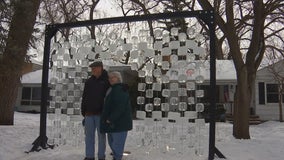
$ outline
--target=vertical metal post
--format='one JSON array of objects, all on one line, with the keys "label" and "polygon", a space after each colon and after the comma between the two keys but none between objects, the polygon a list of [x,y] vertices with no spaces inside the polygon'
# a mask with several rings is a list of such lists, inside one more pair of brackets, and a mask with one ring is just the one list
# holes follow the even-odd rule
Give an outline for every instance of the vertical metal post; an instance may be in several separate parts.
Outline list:
[{"label": "vertical metal post", "polygon": [[209,113],[210,117],[209,140],[209,152],[208,159],[210,160],[214,160],[214,156],[215,154],[220,158],[225,158],[225,156],[216,148],[215,143],[215,132],[216,122],[215,124],[216,116],[215,118],[216,114],[216,59],[215,38],[215,29],[214,14],[212,10],[211,13],[212,11],[211,17],[208,17],[207,21],[209,29],[210,39],[210,96],[210,102]]},{"label": "vertical metal post", "polygon": [[209,111],[210,119],[209,146],[209,160],[213,160],[215,151],[214,152],[215,144],[215,118],[216,102],[216,98],[215,94],[216,88],[216,66],[215,39],[215,35],[214,18],[208,23],[210,38],[210,96],[210,104]]},{"label": "vertical metal post", "polygon": [[47,111],[48,93],[48,82],[49,66],[50,48],[51,40],[53,36],[56,32],[56,29],[52,28],[52,27],[48,25],[46,26],[45,35],[44,51],[43,60],[42,75],[41,94],[41,99],[40,118],[40,130],[39,137],[32,143],[33,145],[32,149],[28,152],[36,151],[40,151],[39,147],[46,149],[47,148],[53,148],[53,145],[49,145],[47,142],[48,139],[46,135],[46,125]]},{"label": "vertical metal post", "polygon": [[41,102],[41,112],[40,117],[41,115],[40,122],[40,136],[42,137],[46,137],[46,123],[47,109],[48,91],[48,84],[49,66],[50,47],[51,41],[50,29],[51,28],[47,27],[46,32],[45,42],[44,51],[43,63],[42,74],[42,80],[41,95],[42,93]]}]

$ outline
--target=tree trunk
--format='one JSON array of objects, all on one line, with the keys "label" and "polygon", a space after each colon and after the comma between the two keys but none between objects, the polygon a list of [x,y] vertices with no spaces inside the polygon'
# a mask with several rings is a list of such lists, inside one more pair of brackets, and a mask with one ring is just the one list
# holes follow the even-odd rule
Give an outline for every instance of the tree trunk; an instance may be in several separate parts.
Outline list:
[{"label": "tree trunk", "polygon": [[251,94],[250,88],[249,86],[250,84],[248,80],[248,73],[247,66],[245,65],[239,70],[241,71],[237,71],[237,77],[238,85],[236,89],[236,94],[234,100],[234,117],[233,134],[235,138],[240,139],[250,139],[249,128],[249,113]]},{"label": "tree trunk", "polygon": [[9,30],[8,38],[4,52],[2,57],[0,60],[0,125],[13,125],[14,113],[14,106],[15,106],[20,78],[22,72],[24,61],[28,48],[29,41],[33,32],[33,27],[35,23],[37,12],[40,4],[40,0],[21,0],[14,2],[14,13]]},{"label": "tree trunk", "polygon": [[19,83],[19,73],[13,73],[6,76],[1,76],[0,79],[0,103],[1,107],[0,108],[0,125],[13,125],[14,123],[14,108],[17,96]]}]

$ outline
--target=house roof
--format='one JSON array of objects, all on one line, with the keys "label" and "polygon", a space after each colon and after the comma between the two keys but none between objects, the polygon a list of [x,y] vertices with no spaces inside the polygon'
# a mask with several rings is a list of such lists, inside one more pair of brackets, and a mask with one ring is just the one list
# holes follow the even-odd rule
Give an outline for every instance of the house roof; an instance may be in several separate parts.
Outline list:
[{"label": "house roof", "polygon": [[284,65],[284,59],[280,60],[274,63],[270,64],[267,65],[261,68],[259,68],[257,72],[262,72],[263,70],[267,70],[269,67],[274,66],[276,67],[274,68],[279,68],[279,69],[283,67]]},{"label": "house roof", "polygon": [[279,75],[284,76],[284,69],[283,71],[284,63],[284,59],[282,60],[281,60],[273,64],[271,64],[262,68],[257,71],[256,75],[256,79],[260,81],[268,81],[273,82],[271,81],[275,80],[275,75],[277,75],[273,73],[272,69],[275,70],[273,71]]},{"label": "house roof", "polygon": [[[219,81],[229,81],[236,82],[237,78],[236,75],[236,71],[232,60],[216,60],[216,80]],[[200,69],[195,70],[195,71],[191,76],[187,76],[188,79],[188,80],[192,80],[196,78],[196,76],[201,75],[203,76],[205,81],[209,81],[210,79],[210,61],[197,61],[192,65],[194,66],[198,65],[201,66]],[[180,74],[185,74],[187,75],[187,70],[193,66],[187,65],[187,67],[180,68],[177,63],[177,65],[173,66],[167,73],[171,80],[178,80],[178,76],[182,75]],[[172,71],[177,71],[178,74],[172,74],[171,75]]]},{"label": "house roof", "polygon": [[[229,82],[236,82],[236,73],[234,65],[232,61],[230,60],[216,60],[216,80],[220,82],[224,81]],[[194,64],[204,66],[199,70],[195,70],[195,73],[190,76],[187,76],[189,81],[190,80],[195,79],[196,76],[200,74],[204,77],[205,81],[209,81],[210,79],[210,65],[209,61],[199,61]],[[36,70],[38,71],[31,72],[26,74],[22,76],[21,83],[24,84],[28,84],[41,83],[42,79],[42,70]],[[165,74],[169,75],[171,80],[177,80],[179,75],[186,73],[186,68],[181,68],[177,66],[179,65],[175,65]],[[124,66],[126,65],[120,65],[107,62],[105,63],[104,61],[104,65],[106,65],[106,68],[115,67],[113,66],[119,67]],[[178,74],[176,75],[171,74],[172,71],[177,71]],[[51,75],[51,69],[48,74]],[[49,78],[48,83],[49,81],[51,76],[49,76]]]},{"label": "house roof", "polygon": [[[22,76],[21,81],[22,84],[32,84],[41,83],[42,81],[42,69],[38,70],[36,70],[36,71],[25,74]],[[52,71],[49,71],[49,76],[51,72]],[[48,83],[50,79],[50,75],[48,81]]]},{"label": "house roof", "polygon": [[[21,83],[24,84],[40,84],[42,81],[42,69],[40,69],[38,70],[24,74],[21,79]],[[118,66],[118,65],[122,66],[124,64],[121,64],[121,63],[108,60],[109,61],[103,61],[104,65],[104,66],[107,70],[110,66]],[[48,83],[51,77],[50,75],[52,75],[52,71],[50,69],[49,72],[49,76]],[[38,63],[40,63],[39,61]]]}]

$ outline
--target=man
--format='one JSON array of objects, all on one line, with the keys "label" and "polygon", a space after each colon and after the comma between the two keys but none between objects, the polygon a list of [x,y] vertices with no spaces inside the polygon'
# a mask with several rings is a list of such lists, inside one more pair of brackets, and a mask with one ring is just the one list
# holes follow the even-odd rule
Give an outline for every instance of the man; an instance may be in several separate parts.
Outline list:
[{"label": "man", "polygon": [[106,138],[105,134],[100,133],[100,116],[102,112],[103,102],[104,104],[104,99],[107,90],[110,86],[108,79],[108,75],[107,71],[103,69],[103,63],[100,61],[96,61],[89,65],[92,70],[92,75],[85,83],[82,99],[81,112],[84,117],[84,121],[85,133],[85,160],[94,160],[95,144],[95,133],[97,130],[98,140],[98,160],[105,160]]}]

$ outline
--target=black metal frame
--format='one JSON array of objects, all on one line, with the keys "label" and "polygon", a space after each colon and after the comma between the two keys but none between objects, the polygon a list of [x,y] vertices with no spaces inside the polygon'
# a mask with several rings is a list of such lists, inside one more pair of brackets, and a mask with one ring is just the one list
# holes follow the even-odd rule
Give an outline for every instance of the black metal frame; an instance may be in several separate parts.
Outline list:
[{"label": "black metal frame", "polygon": [[58,30],[68,28],[72,28],[90,26],[109,24],[117,23],[121,23],[141,21],[176,18],[184,18],[195,17],[200,19],[207,25],[209,29],[210,45],[210,96],[211,94],[209,111],[210,115],[209,152],[208,159],[213,160],[215,154],[220,158],[225,158],[225,156],[216,148],[215,143],[215,121],[216,99],[215,93],[216,89],[216,67],[215,44],[215,30],[214,15],[214,11],[210,10],[202,10],[198,11],[187,11],[168,13],[164,13],[145,15],[118,17],[100,19],[83,21],[74,22],[58,24],[46,25],[44,51],[43,64],[42,79],[41,94],[42,92],[41,99],[40,126],[40,133],[38,138],[33,142],[33,148],[29,151],[40,151],[39,147],[46,149],[47,148],[53,148],[52,145],[47,144],[46,127],[47,106],[48,96],[48,78],[50,54],[50,48],[51,40]]}]

